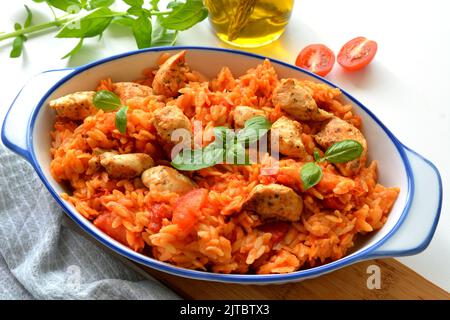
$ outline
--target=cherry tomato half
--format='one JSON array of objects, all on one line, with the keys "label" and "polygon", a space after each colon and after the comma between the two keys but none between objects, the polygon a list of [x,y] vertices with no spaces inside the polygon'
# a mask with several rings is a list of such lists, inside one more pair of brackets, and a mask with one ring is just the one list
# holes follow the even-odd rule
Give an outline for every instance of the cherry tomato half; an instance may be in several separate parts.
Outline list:
[{"label": "cherry tomato half", "polygon": [[349,71],[354,71],[359,70],[363,68],[369,64],[373,59],[377,51],[377,43],[364,37],[358,37],[351,40],[344,45],[341,49],[337,57],[338,63],[345,69]]},{"label": "cherry tomato half", "polygon": [[335,56],[332,50],[326,46],[322,44],[313,44],[306,47],[301,51],[297,57],[295,64],[299,67],[306,69],[320,76],[324,76],[328,74],[331,70],[335,62]]}]

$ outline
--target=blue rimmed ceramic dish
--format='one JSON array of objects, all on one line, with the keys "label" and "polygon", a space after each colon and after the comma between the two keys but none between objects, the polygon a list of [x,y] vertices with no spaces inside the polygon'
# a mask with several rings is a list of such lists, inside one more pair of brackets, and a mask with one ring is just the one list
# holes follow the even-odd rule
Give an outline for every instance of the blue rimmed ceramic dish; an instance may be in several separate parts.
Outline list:
[{"label": "blue rimmed ceramic dish", "polygon": [[[100,80],[109,77],[116,81],[129,81],[140,77],[143,69],[156,64],[160,53],[188,49],[187,59],[190,66],[211,78],[216,75],[222,66],[228,66],[234,74],[241,74],[246,70],[260,63],[265,57],[235,50],[201,47],[166,47],[134,51],[114,56],[74,69],[53,70],[41,73],[33,78],[25,85],[12,104],[4,120],[1,136],[4,144],[30,162],[47,188],[59,204],[72,219],[89,234],[106,246],[118,253],[141,264],[166,272],[184,277],[205,280],[238,283],[257,284],[282,283],[316,277],[359,261],[379,257],[403,256],[416,254],[424,250],[430,242],[436,228],[441,208],[442,198],[442,186],[439,172],[433,164],[402,144],[397,139],[371,111],[343,90],[343,99],[354,106],[354,110],[362,118],[364,125],[364,134],[369,144],[369,158],[376,159],[379,164],[379,181],[386,186],[396,186],[402,189],[384,227],[359,242],[348,255],[336,261],[320,266],[287,274],[259,275],[228,275],[183,269],[151,258],[135,252],[106,235],[76,211],[74,207],[59,196],[65,190],[52,177],[49,169],[51,160],[49,151],[51,141],[49,133],[53,127],[55,115],[47,106],[47,101],[73,92],[94,89]],[[306,71],[280,61],[270,59],[281,78],[292,77],[326,83],[334,87],[331,83]]]}]

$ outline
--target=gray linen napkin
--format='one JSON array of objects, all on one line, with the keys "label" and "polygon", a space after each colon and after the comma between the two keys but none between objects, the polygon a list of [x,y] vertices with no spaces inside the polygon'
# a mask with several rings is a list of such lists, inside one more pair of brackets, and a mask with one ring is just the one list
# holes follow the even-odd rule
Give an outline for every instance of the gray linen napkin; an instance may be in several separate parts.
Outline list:
[{"label": "gray linen napkin", "polygon": [[177,295],[156,280],[138,273],[108,252],[96,245],[79,233],[67,227],[63,211],[53,199],[29,164],[18,156],[8,150],[0,142],[0,299],[179,299]]}]

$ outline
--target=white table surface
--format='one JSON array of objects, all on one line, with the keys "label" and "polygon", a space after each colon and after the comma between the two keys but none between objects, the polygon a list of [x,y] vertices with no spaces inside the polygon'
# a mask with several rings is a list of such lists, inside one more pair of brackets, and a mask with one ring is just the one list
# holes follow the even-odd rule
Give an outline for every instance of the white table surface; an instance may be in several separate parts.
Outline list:
[{"label": "white table surface", "polygon": [[[343,72],[337,65],[327,78],[348,91],[372,110],[393,132],[401,141],[435,163],[442,175],[444,187],[444,200],[440,221],[435,235],[429,247],[419,255],[398,259],[438,286],[450,292],[450,208],[447,196],[450,179],[450,20],[448,16],[450,9],[450,0],[413,1],[409,0],[383,0],[371,1],[349,0],[297,0],[292,18],[284,35],[274,44],[251,51],[293,63],[300,49],[311,43],[324,43],[337,52],[346,41],[357,36],[365,36],[378,42],[378,53],[371,65],[363,71],[351,74]],[[84,64],[103,57],[135,49],[135,44],[129,33],[116,28],[107,32],[101,40],[89,39],[78,55],[69,60],[59,59],[76,44],[77,39],[53,39],[54,31],[31,37],[26,43],[24,57],[9,60],[10,41],[0,42],[0,91],[1,97],[0,120],[12,100],[28,78],[44,70]],[[47,6],[29,1],[5,1],[1,9],[0,31],[10,31],[15,21],[24,22],[23,2],[33,8],[35,24],[51,18]],[[208,22],[204,21],[192,29],[181,33],[177,45],[225,46],[211,32]]]}]

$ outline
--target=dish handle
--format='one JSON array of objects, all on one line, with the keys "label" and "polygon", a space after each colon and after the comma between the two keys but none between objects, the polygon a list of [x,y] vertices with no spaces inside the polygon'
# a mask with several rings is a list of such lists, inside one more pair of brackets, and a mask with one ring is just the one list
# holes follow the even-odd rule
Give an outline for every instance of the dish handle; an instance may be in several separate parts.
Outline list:
[{"label": "dish handle", "polygon": [[42,98],[52,85],[56,84],[62,78],[75,70],[67,67],[66,69],[49,70],[41,73],[31,78],[19,92],[13,101],[5,117],[2,128],[1,137],[3,143],[10,149],[30,161],[30,153],[27,147],[27,142],[28,126],[34,110]]},{"label": "dish handle", "polygon": [[364,260],[373,258],[407,256],[416,254],[426,249],[430,242],[436,229],[440,214],[442,202],[442,182],[439,172],[433,163],[423,157],[412,150],[404,146],[405,152],[410,163],[413,175],[414,185],[414,194],[410,208],[404,220],[397,231],[387,241],[364,258]]}]

